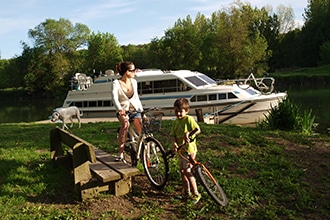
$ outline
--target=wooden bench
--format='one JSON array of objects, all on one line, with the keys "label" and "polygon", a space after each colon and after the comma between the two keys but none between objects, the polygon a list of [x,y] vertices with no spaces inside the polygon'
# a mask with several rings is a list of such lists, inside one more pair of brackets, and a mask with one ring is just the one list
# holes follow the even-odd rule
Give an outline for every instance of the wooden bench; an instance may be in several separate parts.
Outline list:
[{"label": "wooden bench", "polygon": [[[132,185],[132,176],[140,174],[140,171],[136,168],[122,162],[116,162],[114,157],[103,151],[95,147],[86,141],[58,127],[56,127],[50,131],[50,144],[51,158],[54,164],[56,165],[69,162],[73,165],[73,169],[75,189],[81,200],[94,197],[100,192],[107,191],[117,196],[124,195],[131,191]],[[72,149],[65,156],[62,144],[63,143]]]}]

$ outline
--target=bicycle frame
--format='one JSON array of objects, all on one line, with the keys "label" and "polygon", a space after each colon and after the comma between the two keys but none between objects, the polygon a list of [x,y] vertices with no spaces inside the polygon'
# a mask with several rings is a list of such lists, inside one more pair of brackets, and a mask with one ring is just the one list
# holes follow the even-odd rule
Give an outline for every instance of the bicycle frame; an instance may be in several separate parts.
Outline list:
[{"label": "bicycle frame", "polygon": [[[187,150],[180,149],[180,150],[186,153],[187,153],[188,157],[189,158],[184,157],[181,153],[182,152],[178,151],[179,156],[184,159],[188,161],[193,165],[193,168],[195,171],[198,165],[203,167],[212,180],[214,184],[215,183],[217,182],[217,181],[206,167],[205,165],[195,159],[192,158],[190,154],[189,154]],[[181,148],[185,146],[187,143],[184,144],[179,146],[179,148],[181,147]]]},{"label": "bicycle frame", "polygon": [[[150,122],[149,118],[143,116],[149,111],[140,112],[142,116],[142,129],[141,134],[138,134],[132,123],[132,119],[130,119],[130,126],[128,130],[127,141],[126,139],[124,154],[124,161],[125,159],[125,151],[130,157],[130,162],[126,161],[133,166],[137,165],[138,161],[142,162],[145,172],[152,185],[158,189],[160,189],[165,186],[168,179],[168,172],[169,168],[164,149],[160,142],[154,137],[150,128]],[[128,115],[135,112],[128,112]]]},{"label": "bicycle frame", "polygon": [[[209,195],[214,201],[220,205],[225,206],[226,206],[228,201],[226,196],[222,188],[217,181],[206,167],[205,165],[190,156],[187,150],[186,150],[182,148],[188,144],[186,141],[185,143],[184,143],[178,147],[177,151],[180,157],[190,162],[193,166],[194,175],[195,175]],[[167,152],[167,156],[170,155],[169,159],[170,158],[173,157],[175,153],[170,150],[170,151]],[[182,155],[182,151],[186,153],[187,153],[188,157],[187,158]],[[191,136],[197,131],[196,129],[190,133],[190,137]]]},{"label": "bicycle frame", "polygon": [[136,143],[137,149],[133,149],[136,151],[137,155],[137,159],[138,161],[141,157],[140,158],[141,151],[142,141],[145,137],[146,134],[145,133],[143,127],[143,122],[141,123],[142,129],[142,130],[141,134],[137,134],[136,129],[135,131],[134,125],[133,127],[131,122],[128,131],[128,141],[131,143]]},{"label": "bicycle frame", "polygon": [[[129,121],[130,125],[128,131],[128,136],[127,141],[129,141],[131,143],[137,143],[137,149],[133,149],[136,151],[137,155],[137,157],[138,161],[141,157],[142,140],[143,140],[148,137],[153,136],[149,129],[148,128],[148,123],[147,118],[144,117],[144,116],[146,112],[140,112],[142,116],[141,121],[141,126],[142,130],[140,135],[136,131],[132,122],[134,121],[130,120]],[[126,114],[133,114],[133,112],[129,112]]]}]

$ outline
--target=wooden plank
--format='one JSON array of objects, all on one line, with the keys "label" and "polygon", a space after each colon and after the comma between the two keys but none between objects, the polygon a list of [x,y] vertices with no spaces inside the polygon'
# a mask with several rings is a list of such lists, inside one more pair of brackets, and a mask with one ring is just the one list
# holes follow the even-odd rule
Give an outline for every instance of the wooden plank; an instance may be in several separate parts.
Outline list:
[{"label": "wooden plank", "polygon": [[73,146],[77,143],[81,142],[82,143],[86,142],[86,141],[76,136],[61,128],[57,127],[56,128],[60,131],[60,135],[62,142],[71,148],[73,148]]},{"label": "wooden plank", "polygon": [[122,162],[119,162],[115,161],[115,157],[110,155],[103,151],[97,148],[94,148],[94,152],[97,160],[101,162],[117,172],[121,174],[122,178],[126,178],[140,174],[140,171],[136,168]]},{"label": "wooden plank", "polygon": [[72,148],[78,143],[84,143],[84,145],[86,149],[89,153],[88,156],[88,160],[93,163],[94,162],[96,162],[95,154],[94,153],[94,146],[86,141],[70,133],[65,130],[58,127],[55,128],[59,131],[59,134],[62,142],[71,148]]},{"label": "wooden plank", "polygon": [[55,128],[50,130],[50,144],[51,158],[52,160],[56,160],[57,157],[65,155],[62,147],[61,140],[59,132],[59,130]]},{"label": "wooden plank", "polygon": [[94,162],[96,163],[91,163],[90,166],[91,171],[95,174],[96,178],[100,179],[103,183],[105,183],[121,179],[121,175],[104,164],[100,162]]},{"label": "wooden plank", "polygon": [[86,151],[86,147],[84,143],[77,143],[73,148],[73,158],[74,178],[74,183],[76,184],[81,183],[85,183],[89,181],[92,177],[89,167],[90,162],[88,159],[88,154],[90,154]]}]

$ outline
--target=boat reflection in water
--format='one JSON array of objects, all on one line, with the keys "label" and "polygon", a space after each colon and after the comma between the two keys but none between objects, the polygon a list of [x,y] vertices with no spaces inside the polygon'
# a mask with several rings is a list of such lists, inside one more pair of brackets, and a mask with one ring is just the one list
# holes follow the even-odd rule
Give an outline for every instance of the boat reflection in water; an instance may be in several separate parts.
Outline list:
[{"label": "boat reflection in water", "polygon": [[[217,82],[204,74],[197,72],[187,70],[167,71],[149,69],[136,72],[135,78],[138,82],[138,90],[140,98],[144,108],[158,108],[154,113],[155,115],[170,116],[174,116],[173,105],[174,101],[180,97],[187,98],[190,102],[190,115],[204,115],[203,120],[207,123],[228,123],[239,124],[254,123],[263,119],[269,111],[271,107],[277,106],[280,100],[286,98],[287,94],[284,92],[272,93],[274,80],[270,77],[266,78],[271,80],[270,90],[263,92],[263,87],[260,91],[249,84],[252,79],[260,85],[265,78],[259,79],[251,78],[243,80],[229,80]],[[62,107],[77,106],[82,111],[85,117],[115,117],[116,112],[111,97],[112,84],[113,80],[121,76],[113,74],[110,70],[110,74],[102,75],[95,79],[94,82],[85,86],[85,82],[84,77],[80,77],[79,88],[68,91]]]}]

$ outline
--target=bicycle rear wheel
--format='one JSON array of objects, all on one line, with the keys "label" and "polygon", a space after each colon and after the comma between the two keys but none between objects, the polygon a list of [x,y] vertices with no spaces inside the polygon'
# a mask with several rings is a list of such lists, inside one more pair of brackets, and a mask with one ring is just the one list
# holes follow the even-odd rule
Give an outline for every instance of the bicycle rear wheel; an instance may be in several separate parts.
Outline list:
[{"label": "bicycle rear wheel", "polygon": [[166,184],[168,180],[169,173],[169,167],[165,152],[163,147],[158,140],[152,137],[147,137],[144,141],[142,151],[142,161],[145,172],[148,178],[152,185],[158,189],[162,189]]},{"label": "bicycle rear wheel", "polygon": [[125,163],[126,163],[133,167],[136,167],[138,162],[136,150],[136,143],[130,143],[125,145],[125,148],[123,154],[124,152],[124,159]]},{"label": "bicycle rear wheel", "polygon": [[206,190],[207,192],[215,202],[219,204],[219,205],[226,206],[228,201],[226,196],[222,188],[218,183],[216,179],[215,179],[207,168],[203,165],[197,165],[197,172],[198,178]]}]

